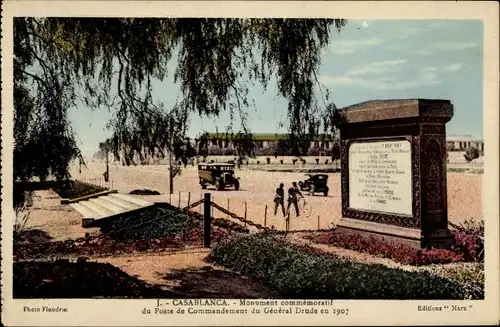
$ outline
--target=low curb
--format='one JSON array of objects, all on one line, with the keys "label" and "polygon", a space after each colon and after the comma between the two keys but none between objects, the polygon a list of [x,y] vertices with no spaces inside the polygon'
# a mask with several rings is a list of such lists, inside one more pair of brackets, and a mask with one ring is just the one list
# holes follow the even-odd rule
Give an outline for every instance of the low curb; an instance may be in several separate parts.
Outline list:
[{"label": "low curb", "polygon": [[76,198],[68,199],[61,199],[61,204],[69,204],[78,202],[83,200],[87,200],[93,198],[114,193],[118,193],[118,191],[116,190],[106,190],[108,191],[104,191]]}]

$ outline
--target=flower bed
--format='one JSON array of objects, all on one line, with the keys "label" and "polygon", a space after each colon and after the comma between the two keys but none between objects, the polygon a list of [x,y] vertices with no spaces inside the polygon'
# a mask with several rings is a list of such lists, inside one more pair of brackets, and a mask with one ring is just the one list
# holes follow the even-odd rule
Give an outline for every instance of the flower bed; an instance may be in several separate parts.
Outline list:
[{"label": "flower bed", "polygon": [[[183,243],[194,244],[202,244],[203,238],[203,227],[202,222],[176,210],[159,207],[152,207],[143,211],[115,221],[106,226],[101,227],[101,231],[113,238],[119,240],[148,240],[169,237],[173,237],[175,241]],[[228,235],[228,232],[213,226],[211,232],[211,237],[213,241],[218,241]]]},{"label": "flower bed", "polygon": [[[231,231],[242,233],[249,233],[249,229],[241,224],[229,219],[225,218],[212,218],[212,225]],[[204,215],[198,212],[192,211],[187,211],[187,215],[199,221],[204,221]],[[162,203],[160,206],[171,211],[178,210],[176,207],[172,206],[167,203]]]},{"label": "flower bed", "polygon": [[453,225],[452,231],[454,236],[454,246],[450,249],[425,249],[421,250],[408,246],[386,241],[373,237],[364,237],[354,234],[344,234],[335,230],[306,236],[306,238],[317,243],[330,245],[388,258],[400,263],[419,266],[433,264],[442,264],[465,261],[482,261],[484,257],[484,243],[482,236],[484,233],[484,227],[482,223],[476,223],[472,221],[468,221],[460,225]]},{"label": "flower bed", "polygon": [[473,261],[482,262],[484,259],[484,221],[476,221],[472,219],[469,219],[459,224],[454,224],[450,223],[451,229],[454,236],[454,243],[453,250],[458,253],[461,253],[466,261]]},{"label": "flower bed", "polygon": [[[203,227],[201,222],[181,213],[158,207],[151,207],[141,212],[130,215],[109,223],[101,227],[101,236],[89,241],[84,240],[63,242],[51,242],[24,244],[15,241],[13,250],[15,260],[27,259],[56,256],[103,255],[149,251],[163,251],[169,249],[180,249],[186,246],[201,246],[203,242]],[[211,233],[212,242],[217,242],[229,235],[228,231],[212,226]]]},{"label": "flower bed", "polygon": [[464,295],[460,284],[426,272],[410,272],[399,269],[392,269],[382,265],[372,265],[335,259],[319,254],[307,253],[291,246],[286,245],[269,237],[257,234],[241,236],[235,236],[222,241],[215,246],[208,259],[215,263],[265,283],[286,298],[329,299],[463,299]]},{"label": "flower bed", "polygon": [[463,256],[453,251],[442,249],[420,250],[410,246],[388,242],[372,236],[368,237],[364,237],[354,234],[346,234],[335,231],[320,233],[306,236],[305,238],[317,243],[330,245],[382,257],[389,258],[399,263],[411,265],[418,265],[441,264],[453,262],[458,262],[463,260]]}]

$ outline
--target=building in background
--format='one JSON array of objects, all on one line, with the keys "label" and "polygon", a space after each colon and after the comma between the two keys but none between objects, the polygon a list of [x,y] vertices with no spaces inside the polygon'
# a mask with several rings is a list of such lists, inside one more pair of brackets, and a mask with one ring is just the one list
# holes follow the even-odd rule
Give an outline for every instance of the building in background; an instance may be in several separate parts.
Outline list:
[{"label": "building in background", "polygon": [[474,147],[478,149],[481,155],[485,154],[484,153],[484,144],[483,140],[473,139],[471,135],[448,135],[446,139],[448,151],[466,151],[469,147]]},{"label": "building in background", "polygon": [[[277,145],[280,140],[283,141],[287,140],[288,134],[255,133],[252,133],[252,139],[256,149],[259,150],[268,148]],[[208,133],[206,137],[208,141],[208,146],[215,147],[219,149],[235,149],[236,147],[231,134],[221,133]],[[320,135],[314,136],[310,142],[309,148],[315,148],[327,150],[333,148],[335,140],[331,135],[321,134]]]}]

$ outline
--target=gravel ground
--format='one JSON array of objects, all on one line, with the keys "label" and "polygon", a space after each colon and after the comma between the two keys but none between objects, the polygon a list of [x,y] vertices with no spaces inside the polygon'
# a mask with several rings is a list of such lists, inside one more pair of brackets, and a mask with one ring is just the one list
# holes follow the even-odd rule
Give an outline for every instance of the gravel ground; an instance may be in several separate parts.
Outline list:
[{"label": "gravel ground", "polygon": [[59,241],[84,237],[86,232],[92,235],[98,234],[98,229],[94,228],[82,228],[82,215],[68,205],[61,205],[59,196],[53,190],[39,190],[34,192],[33,197],[33,205],[27,208],[28,217],[24,226],[25,230],[39,230],[48,234],[52,241]]},{"label": "gravel ground", "polygon": [[141,280],[176,294],[182,298],[188,297],[199,298],[277,298],[277,295],[265,286],[244,276],[205,262],[209,249],[195,249],[197,250],[181,251],[150,256],[119,257],[98,259],[97,262],[109,263],[119,268],[131,276],[138,276]]},{"label": "gravel ground", "polygon": [[[281,229],[285,227],[284,219],[280,213],[275,217],[273,200],[275,188],[282,181],[287,189],[293,181],[298,181],[304,179],[304,173],[284,173],[249,170],[236,170],[236,174],[240,179],[240,191],[230,189],[223,191],[216,191],[213,187],[203,191],[198,182],[196,166],[183,169],[181,175],[175,178],[174,185],[174,194],[169,195],[168,174],[168,167],[164,165],[148,166],[110,166],[110,178],[113,182],[113,187],[121,192],[127,193],[135,189],[150,189],[159,191],[162,195],[140,197],[153,201],[165,201],[183,207],[200,199],[205,192],[209,192],[212,197],[212,201],[243,217],[245,216],[245,201],[247,218],[255,222]],[[448,211],[449,221],[459,222],[469,218],[482,219],[482,175],[449,172],[447,176],[448,188]],[[321,195],[311,196],[305,195],[309,208],[298,219],[292,209],[290,230],[313,230],[318,228],[318,219],[320,229],[329,228],[341,218],[340,174],[329,174],[329,184],[330,192],[328,197]],[[100,178],[105,170],[104,164],[98,163],[89,163],[87,168],[82,168],[81,175],[76,168],[72,177],[80,179]],[[226,216],[214,209],[214,216],[222,218]],[[267,218],[265,215],[267,205]],[[202,210],[201,205],[198,210]]]}]

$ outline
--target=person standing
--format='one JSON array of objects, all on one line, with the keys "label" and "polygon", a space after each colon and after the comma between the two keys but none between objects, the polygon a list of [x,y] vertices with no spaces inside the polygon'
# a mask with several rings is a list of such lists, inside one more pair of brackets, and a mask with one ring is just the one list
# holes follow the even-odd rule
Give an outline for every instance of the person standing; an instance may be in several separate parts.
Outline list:
[{"label": "person standing", "polygon": [[292,182],[292,187],[288,189],[288,201],[287,212],[291,211],[290,210],[290,206],[293,204],[295,208],[297,218],[298,217],[300,216],[298,205],[298,197],[304,198],[298,187],[296,182]]},{"label": "person standing", "polygon": [[274,200],[275,204],[274,215],[276,216],[278,209],[279,206],[281,206],[284,218],[286,215],[284,204],[284,184],[282,183],[281,182],[279,186],[276,190],[276,192]]}]

